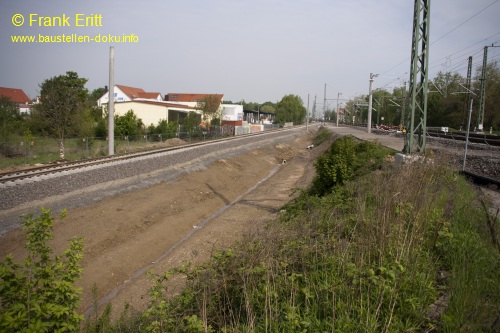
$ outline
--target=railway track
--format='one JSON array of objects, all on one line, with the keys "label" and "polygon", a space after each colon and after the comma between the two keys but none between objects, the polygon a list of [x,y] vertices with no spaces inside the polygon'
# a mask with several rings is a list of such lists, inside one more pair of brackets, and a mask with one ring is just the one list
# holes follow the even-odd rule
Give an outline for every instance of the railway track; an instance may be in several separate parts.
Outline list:
[{"label": "railway track", "polygon": [[170,152],[202,146],[235,140],[241,140],[249,137],[270,134],[299,128],[304,126],[296,126],[289,128],[283,128],[270,130],[263,132],[253,133],[200,142],[171,147],[152,150],[141,152],[124,154],[98,158],[69,162],[59,162],[46,165],[13,172],[4,173],[0,173],[0,184],[7,184],[26,179],[32,178],[80,169],[130,160],[151,156],[167,152]]},{"label": "railway track", "polygon": [[[484,144],[490,146],[500,147],[500,137],[493,135],[470,133],[469,136],[469,142],[472,143]],[[427,131],[427,136],[432,137],[460,141],[466,141],[466,134],[462,132],[449,132]]]},{"label": "railway track", "polygon": [[500,191],[500,180],[487,177],[483,175],[476,174],[472,172],[468,171],[460,171],[460,173],[466,177],[470,181],[477,185],[482,186],[489,188],[495,188]]}]

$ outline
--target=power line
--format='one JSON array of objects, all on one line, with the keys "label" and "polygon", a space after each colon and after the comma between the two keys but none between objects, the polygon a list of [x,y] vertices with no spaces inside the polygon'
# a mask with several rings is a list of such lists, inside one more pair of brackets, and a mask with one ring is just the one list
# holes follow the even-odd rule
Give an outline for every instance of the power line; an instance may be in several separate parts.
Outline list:
[{"label": "power line", "polygon": [[495,0],[495,1],[472,16],[457,26],[440,37],[436,40],[432,42],[431,42],[430,46],[431,45],[435,43],[451,33],[469,21],[473,18],[481,13],[499,1],[500,1],[500,0]]},{"label": "power line", "polygon": [[[431,45],[436,43],[457,29],[462,26],[475,17],[496,3],[500,1],[500,0],[496,0],[490,4],[464,21],[460,24],[449,31],[430,44]],[[491,38],[499,34],[500,34],[500,32],[498,32],[478,42],[459,51],[455,52],[455,54],[466,50],[478,44],[483,42],[483,43],[490,38]],[[407,62],[410,58],[409,57],[407,58],[396,65],[385,71],[379,75],[383,75],[389,72],[403,64]],[[444,58],[442,58],[438,60],[440,61]]]}]

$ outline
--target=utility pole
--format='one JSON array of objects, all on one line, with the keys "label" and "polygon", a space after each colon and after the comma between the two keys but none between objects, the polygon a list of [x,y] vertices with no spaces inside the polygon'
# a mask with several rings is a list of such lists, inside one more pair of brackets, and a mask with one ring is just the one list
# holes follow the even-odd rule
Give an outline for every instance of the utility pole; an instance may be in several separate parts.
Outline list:
[{"label": "utility pole", "polygon": [[466,162],[467,152],[468,142],[469,140],[470,124],[472,112],[472,109],[473,99],[470,99],[470,105],[468,119],[467,127],[466,132],[466,136],[464,154],[464,158],[463,162],[462,171],[465,171]]},{"label": "utility pole", "polygon": [[481,81],[480,94],[479,110],[478,114],[477,127],[478,131],[481,132],[483,131],[484,107],[485,103],[486,79],[486,75],[487,59],[488,46],[485,46],[484,49],[483,62],[482,69],[482,73],[480,81]]},{"label": "utility pole", "polygon": [[325,82],[324,89],[324,96],[323,111],[323,122],[324,120],[325,115],[326,99],[326,84]]},{"label": "utility pole", "polygon": [[402,95],[403,104],[402,105],[401,116],[400,123],[402,126],[404,125],[406,121],[405,116],[405,110],[406,104],[407,98],[406,100],[407,93],[406,86],[406,82],[404,82],[404,91]]},{"label": "utility pole", "polygon": [[472,67],[472,63],[473,57],[469,55],[468,62],[468,68],[466,82],[467,102],[466,101],[464,116],[462,122],[462,126],[465,128],[467,121],[467,109],[471,99],[471,83]]},{"label": "utility pole", "polygon": [[409,90],[409,113],[406,124],[407,131],[405,140],[404,151],[407,154],[420,153],[425,153],[427,106],[428,82],[429,43],[430,19],[430,4],[431,0],[415,0],[414,5],[413,30]]},{"label": "utility pole", "polygon": [[369,97],[368,110],[367,129],[367,133],[371,133],[371,127],[372,109],[372,89],[374,77],[376,77],[379,75],[377,74],[370,73],[369,88]]},{"label": "utility pole", "polygon": [[309,112],[309,95],[308,93],[307,107],[306,122],[306,130],[308,133],[308,128]]},{"label": "utility pole", "polygon": [[316,103],[317,95],[315,95],[315,96],[312,112],[312,118],[316,120],[317,119],[316,110]]},{"label": "utility pole", "polygon": [[108,103],[108,155],[110,156],[114,155],[114,47],[110,46],[109,70],[109,80]]},{"label": "utility pole", "polygon": [[339,92],[338,91],[337,104],[337,109],[336,107],[337,112],[336,127],[340,126],[339,125],[339,101],[340,95],[343,93]]},{"label": "utility pole", "polygon": [[482,72],[481,79],[480,97],[478,117],[477,126],[478,131],[483,131],[484,112],[485,106],[486,81],[486,77],[487,73],[486,71],[487,67],[487,56],[488,48],[491,47],[500,47],[500,46],[494,46],[493,44],[490,46],[485,46],[484,49]]}]

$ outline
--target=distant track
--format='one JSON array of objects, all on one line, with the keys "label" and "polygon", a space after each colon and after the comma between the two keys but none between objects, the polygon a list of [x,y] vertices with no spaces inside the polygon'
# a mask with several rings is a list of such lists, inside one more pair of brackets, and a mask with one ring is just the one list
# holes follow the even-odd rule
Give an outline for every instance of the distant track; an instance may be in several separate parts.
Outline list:
[{"label": "distant track", "polygon": [[[484,134],[470,133],[469,136],[469,142],[473,143],[484,144],[491,146],[500,147],[500,137],[493,135]],[[459,141],[465,141],[466,137],[465,133],[461,132],[449,132],[427,131],[427,135],[430,137],[437,137],[439,138]]]},{"label": "distant track", "polygon": [[495,179],[481,175],[476,174],[469,171],[460,171],[460,173],[474,183],[481,186],[490,187],[496,187],[497,190],[500,190],[500,180]]}]

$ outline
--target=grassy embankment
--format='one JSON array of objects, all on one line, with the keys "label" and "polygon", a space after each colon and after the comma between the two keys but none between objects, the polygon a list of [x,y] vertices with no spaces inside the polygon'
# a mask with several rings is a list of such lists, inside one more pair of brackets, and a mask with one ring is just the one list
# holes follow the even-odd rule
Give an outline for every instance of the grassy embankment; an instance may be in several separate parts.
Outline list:
[{"label": "grassy embankment", "polygon": [[[167,332],[488,332],[498,329],[500,302],[500,254],[498,246],[498,219],[487,215],[474,188],[455,172],[437,160],[396,167],[387,161],[393,152],[375,143],[359,142],[349,136],[335,141],[327,152],[316,162],[317,176],[310,189],[304,190],[298,198],[286,206],[275,220],[268,223],[259,231],[248,235],[237,245],[214,254],[209,262],[201,266],[186,265],[160,276],[151,276],[156,282],[150,293],[151,301],[148,309],[142,313],[126,312],[120,321],[110,323],[107,310],[100,318],[88,320],[85,330],[89,332],[128,332],[140,331]],[[174,274],[187,275],[187,285],[184,291],[173,299],[165,299],[165,285]]]},{"label": "grassy embankment", "polygon": [[[18,138],[14,138],[8,143],[0,143],[0,169],[20,165],[33,165],[43,163],[52,163],[60,161],[60,145],[59,141],[53,138],[33,137],[28,140],[18,136]],[[78,139],[65,139],[64,144],[64,160],[71,161],[75,161],[90,158],[106,156],[108,153],[108,141],[104,138],[80,138]],[[155,137],[141,136],[133,139],[115,138],[115,154],[122,154],[161,147],[161,143],[157,136]]]}]

